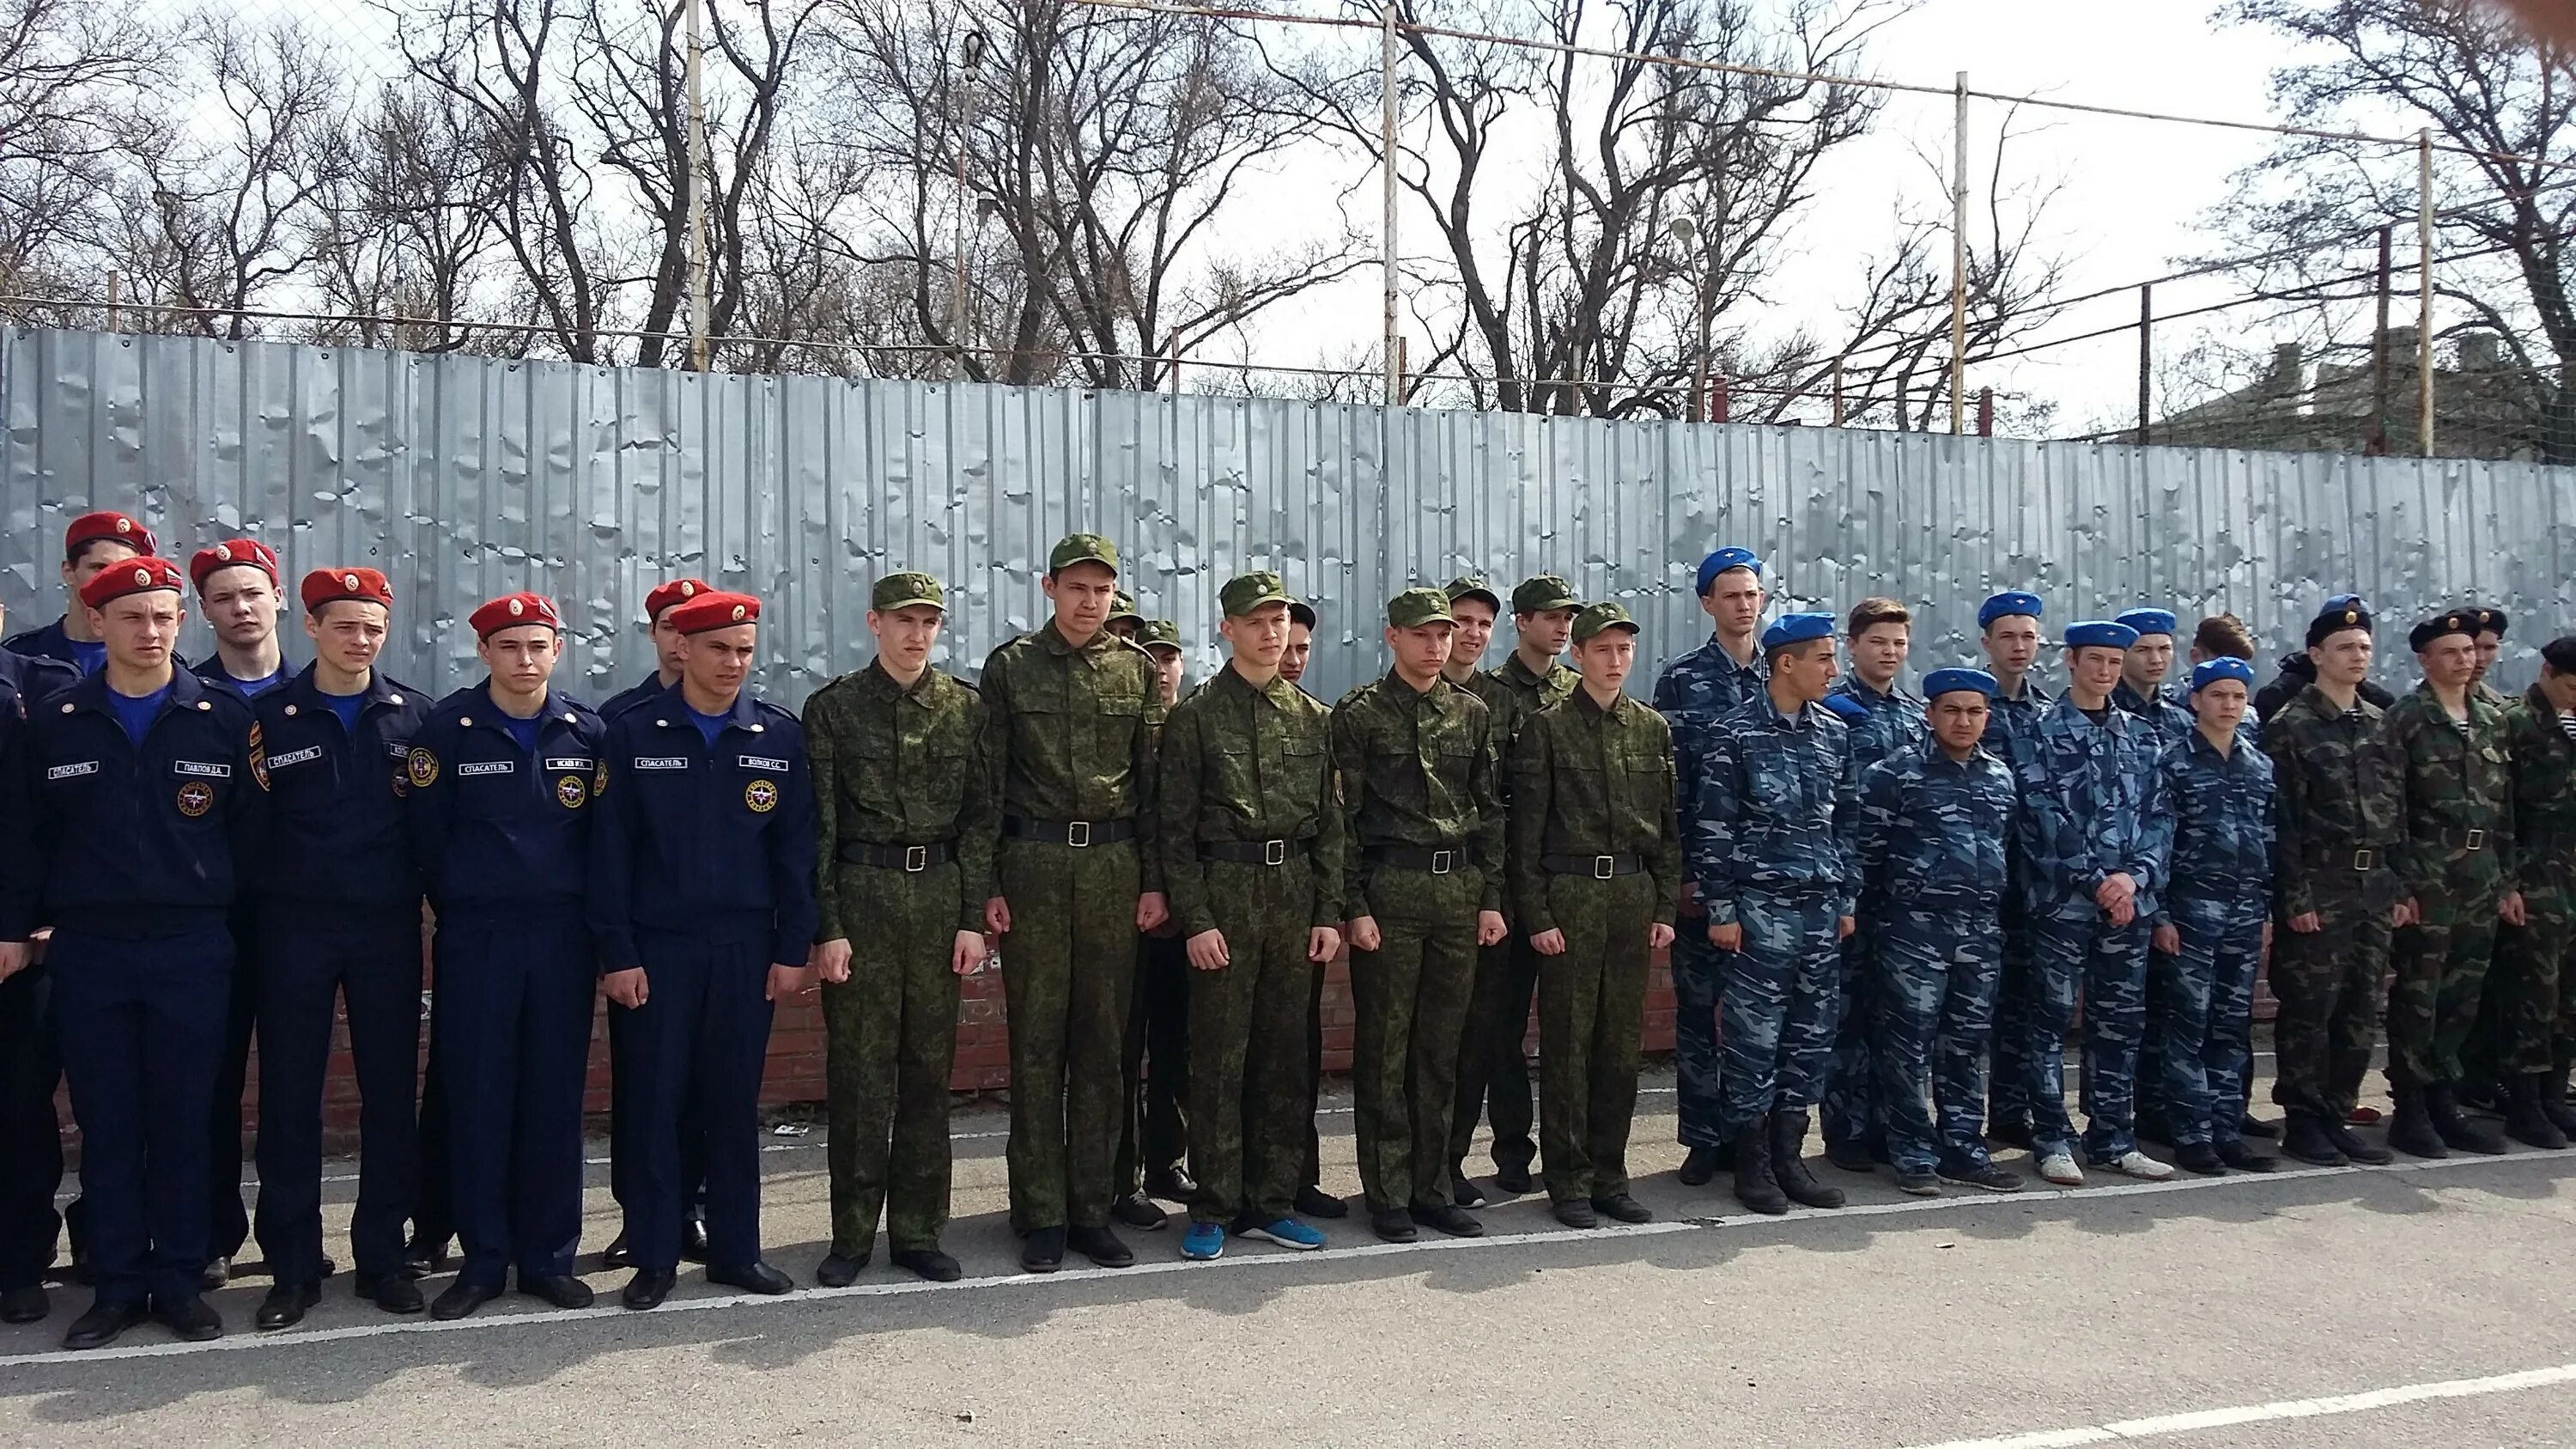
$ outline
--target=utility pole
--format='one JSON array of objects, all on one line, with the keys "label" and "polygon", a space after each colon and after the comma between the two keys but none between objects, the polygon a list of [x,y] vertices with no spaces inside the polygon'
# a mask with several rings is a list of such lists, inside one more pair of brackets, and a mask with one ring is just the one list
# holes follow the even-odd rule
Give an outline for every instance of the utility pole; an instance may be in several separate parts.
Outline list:
[{"label": "utility pole", "polygon": [[1963,70],[1954,75],[1954,166],[1952,186],[1953,242],[1951,299],[1950,430],[1954,435],[1962,433],[1965,425],[1964,352],[1966,341],[1967,250],[1966,237],[1968,185],[1967,180],[1969,106],[1968,73]]},{"label": "utility pole", "polygon": [[2433,305],[2434,297],[2433,260],[2434,233],[2433,154],[2429,128],[2422,128],[2418,135],[2419,185],[2419,317],[2417,347],[2419,438],[2422,457],[2434,457],[2436,444]]},{"label": "utility pole", "polygon": [[687,158],[690,171],[688,217],[688,284],[690,303],[690,356],[692,369],[704,372],[710,364],[707,194],[711,181],[706,136],[702,80],[703,38],[700,0],[685,0],[687,116]]},{"label": "utility pole", "polygon": [[951,334],[954,356],[954,378],[964,382],[969,374],[969,329],[967,145],[985,39],[981,30],[969,31],[961,41],[958,74],[952,76],[955,131],[953,148],[955,165],[955,248],[953,264]]},{"label": "utility pole", "polygon": [[1396,139],[1398,123],[1397,78],[1397,9],[1394,0],[1382,5],[1381,112],[1383,331],[1382,344],[1385,366],[1385,401],[1390,407],[1399,404],[1402,391],[1402,364],[1399,357],[1397,248],[1398,244],[1398,193]]}]

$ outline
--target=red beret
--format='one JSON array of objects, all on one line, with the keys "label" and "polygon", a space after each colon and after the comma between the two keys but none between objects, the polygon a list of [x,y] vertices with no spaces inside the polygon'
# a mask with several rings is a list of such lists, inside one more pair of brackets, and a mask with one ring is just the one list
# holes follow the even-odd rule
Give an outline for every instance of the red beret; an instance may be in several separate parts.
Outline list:
[{"label": "red beret", "polygon": [[709,582],[695,577],[685,577],[667,581],[650,591],[646,600],[648,621],[658,621],[665,609],[700,596],[718,592]]},{"label": "red beret", "polygon": [[482,605],[471,614],[469,622],[479,639],[487,639],[494,633],[514,627],[540,625],[560,632],[561,626],[558,610],[552,600],[543,595],[531,592],[519,592],[496,598]]},{"label": "red beret", "polygon": [[253,566],[266,573],[273,584],[280,582],[280,565],[275,551],[264,543],[254,539],[233,539],[196,552],[191,559],[188,571],[192,582],[201,592],[209,576],[220,569],[235,566]]},{"label": "red beret", "polygon": [[181,592],[187,585],[178,565],[171,561],[147,556],[118,562],[95,575],[79,590],[83,604],[94,609],[102,608],[110,601],[131,594],[155,591]]},{"label": "red beret", "polygon": [[370,601],[390,608],[393,598],[391,585],[382,573],[370,568],[316,569],[304,576],[300,586],[301,599],[307,612],[313,612],[329,602],[347,600]]},{"label": "red beret", "polygon": [[674,612],[670,621],[676,630],[686,636],[742,624],[754,623],[758,620],[761,606],[756,598],[739,593],[716,592],[699,594]]},{"label": "red beret", "polygon": [[101,540],[114,541],[137,549],[140,554],[147,556],[158,554],[157,543],[152,533],[139,522],[126,514],[113,511],[96,511],[76,517],[66,529],[64,541],[65,554],[68,558],[88,543]]}]

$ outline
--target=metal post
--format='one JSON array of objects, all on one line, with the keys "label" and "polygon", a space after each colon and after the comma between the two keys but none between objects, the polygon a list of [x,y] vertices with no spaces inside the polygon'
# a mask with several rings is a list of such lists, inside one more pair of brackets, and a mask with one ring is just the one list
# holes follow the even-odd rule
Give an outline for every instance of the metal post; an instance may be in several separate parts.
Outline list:
[{"label": "metal post", "polygon": [[1964,352],[1966,343],[1967,247],[1966,243],[1968,130],[1969,118],[1968,74],[1963,70],[1956,73],[1954,83],[1954,169],[1952,190],[1953,242],[1951,303],[1950,430],[1955,436],[1964,429]]},{"label": "metal post", "polygon": [[711,182],[706,141],[702,77],[703,46],[701,0],[686,0],[687,161],[690,168],[688,214],[688,284],[690,303],[690,356],[693,369],[705,372],[709,365],[709,304],[707,192]]},{"label": "metal post", "polygon": [[1976,417],[1976,432],[1979,437],[1988,438],[1993,437],[1994,419],[1994,394],[1991,386],[1980,388]]},{"label": "metal post", "polygon": [[2140,287],[2139,354],[2137,388],[2137,443],[2143,447],[2151,443],[2152,283],[2142,283]]},{"label": "metal post", "polygon": [[2419,319],[2417,344],[2419,437],[2422,456],[2433,457],[2436,443],[2435,410],[2433,280],[2434,213],[2433,202],[2433,155],[2429,128],[2422,128],[2418,138],[2419,181],[2418,210],[2419,244]]},{"label": "metal post", "polygon": [[1833,360],[1831,369],[1832,420],[1835,427],[1842,427],[1845,422],[1844,381],[1844,363],[1842,358],[1838,357]]},{"label": "metal post", "polygon": [[1391,0],[1382,7],[1381,116],[1383,326],[1386,404],[1393,406],[1401,397],[1401,363],[1399,358],[1397,249],[1398,241],[1398,196],[1396,143],[1397,123],[1397,8]]},{"label": "metal post", "polygon": [[1719,371],[1710,378],[1710,397],[1711,421],[1722,424],[1730,420],[1731,398],[1728,380],[1724,372]]},{"label": "metal post", "polygon": [[2372,353],[2373,406],[2370,436],[2366,443],[2370,451],[2383,456],[2388,450],[2388,425],[2391,396],[2391,377],[2388,347],[2392,290],[2392,258],[2393,226],[2384,225],[2377,230],[2376,317]]},{"label": "metal post", "polygon": [[107,277],[105,330],[112,333],[119,331],[122,275],[120,270],[111,268]]}]

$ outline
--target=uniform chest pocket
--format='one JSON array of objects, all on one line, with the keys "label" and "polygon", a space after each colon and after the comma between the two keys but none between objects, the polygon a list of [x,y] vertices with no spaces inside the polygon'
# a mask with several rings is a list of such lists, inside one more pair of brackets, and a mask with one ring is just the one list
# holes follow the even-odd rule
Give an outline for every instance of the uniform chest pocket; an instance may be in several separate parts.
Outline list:
[{"label": "uniform chest pocket", "polygon": [[[524,797],[532,762],[516,755],[496,755],[458,759],[450,766],[453,794],[459,813],[475,819],[495,819],[511,813]],[[413,771],[414,783],[419,772]]]},{"label": "uniform chest pocket", "polygon": [[233,765],[229,762],[184,757],[173,759],[161,786],[177,816],[188,821],[204,821],[212,818],[236,784]]},{"label": "uniform chest pocket", "polygon": [[1748,798],[1741,803],[1748,815],[1773,817],[1790,824],[1801,824],[1812,811],[1811,786],[1796,754],[1786,750],[1761,750],[1748,755],[1742,767]]},{"label": "uniform chest pocket", "polygon": [[1283,786],[1299,801],[1320,798],[1330,768],[1328,747],[1322,738],[1285,740],[1280,746],[1280,770]]},{"label": "uniform chest pocket", "polygon": [[795,762],[783,756],[753,751],[729,751],[721,763],[727,767],[722,773],[728,791],[738,796],[738,801],[727,802],[732,812],[758,821],[774,813],[781,802]]}]

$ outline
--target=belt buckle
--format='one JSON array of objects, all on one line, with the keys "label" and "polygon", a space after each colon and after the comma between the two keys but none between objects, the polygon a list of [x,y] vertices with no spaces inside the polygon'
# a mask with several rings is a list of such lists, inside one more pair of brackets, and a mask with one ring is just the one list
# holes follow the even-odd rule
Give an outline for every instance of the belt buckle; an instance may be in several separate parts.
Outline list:
[{"label": "belt buckle", "polygon": [[2486,832],[2481,828],[2473,828],[2466,833],[2465,849],[2472,851],[2480,850],[2484,847]]},{"label": "belt buckle", "polygon": [[1077,821],[1066,824],[1066,845],[1073,848],[1088,848],[1091,844],[1091,821]]},{"label": "belt buckle", "polygon": [[1436,875],[1445,875],[1452,872],[1456,852],[1452,850],[1442,849],[1432,851],[1429,873]]},{"label": "belt buckle", "polygon": [[2352,867],[2356,872],[2367,872],[2373,868],[2374,852],[2369,848],[2356,849],[2353,856]]},{"label": "belt buckle", "polygon": [[919,873],[928,869],[927,845],[910,845],[904,848],[903,870],[909,873]]},{"label": "belt buckle", "polygon": [[1600,855],[1593,858],[1592,876],[1598,880],[1614,879],[1615,861],[1616,857],[1612,855]]},{"label": "belt buckle", "polygon": [[1283,866],[1285,862],[1287,843],[1284,839],[1264,841],[1262,864],[1271,867]]}]

